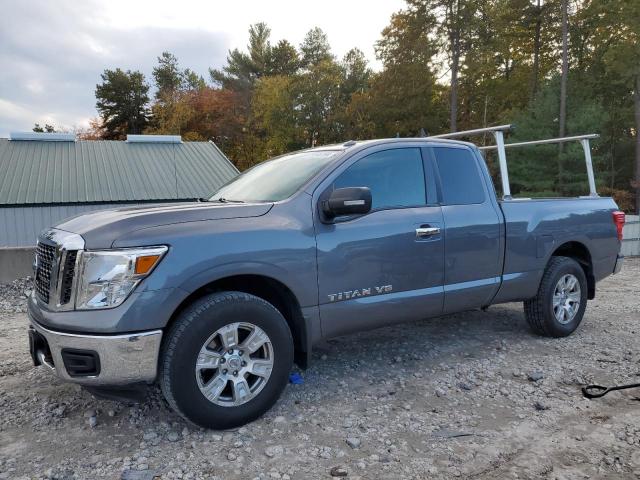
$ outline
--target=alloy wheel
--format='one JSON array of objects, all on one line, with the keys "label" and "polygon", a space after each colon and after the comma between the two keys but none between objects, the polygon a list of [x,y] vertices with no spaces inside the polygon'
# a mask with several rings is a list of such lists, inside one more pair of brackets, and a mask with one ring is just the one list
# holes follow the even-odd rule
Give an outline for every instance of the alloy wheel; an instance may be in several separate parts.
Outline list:
[{"label": "alloy wheel", "polygon": [[274,361],[274,353],[272,344],[267,334],[259,327],[247,322],[239,322],[225,325],[208,338],[200,350],[195,367],[195,373],[198,385],[202,394],[211,402],[219,406],[232,407],[246,403],[258,395],[267,383],[273,369]]}]

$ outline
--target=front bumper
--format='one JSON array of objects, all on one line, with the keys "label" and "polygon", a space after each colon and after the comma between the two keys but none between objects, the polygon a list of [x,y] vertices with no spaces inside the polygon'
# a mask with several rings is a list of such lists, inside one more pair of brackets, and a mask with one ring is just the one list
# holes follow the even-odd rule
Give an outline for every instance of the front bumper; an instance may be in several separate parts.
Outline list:
[{"label": "front bumper", "polygon": [[616,261],[613,272],[613,274],[616,274],[620,272],[622,268],[623,264],[624,256],[622,255],[618,255]]},{"label": "front bumper", "polygon": [[[155,330],[131,334],[109,335],[85,335],[60,332],[47,329],[30,318],[30,327],[35,333],[30,333],[32,355],[35,365],[45,365],[63,380],[89,386],[117,386],[143,382],[153,382],[157,374],[158,360],[162,336],[162,330]],[[69,372],[69,359],[65,365],[62,351],[71,353],[86,352],[98,357],[97,372],[86,375]]]}]

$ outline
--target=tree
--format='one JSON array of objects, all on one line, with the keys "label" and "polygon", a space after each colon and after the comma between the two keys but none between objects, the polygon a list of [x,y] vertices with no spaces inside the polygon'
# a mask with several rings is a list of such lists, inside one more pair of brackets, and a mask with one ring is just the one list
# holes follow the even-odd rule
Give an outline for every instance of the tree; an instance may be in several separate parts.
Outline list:
[{"label": "tree", "polygon": [[471,50],[474,43],[474,36],[477,26],[477,15],[478,4],[473,0],[438,0],[435,7],[440,10],[442,16],[439,27],[440,34],[446,38],[445,49],[449,58],[450,80],[450,131],[457,131],[458,111],[458,98],[459,76],[463,59]]},{"label": "tree", "polygon": [[372,73],[365,56],[363,52],[357,48],[353,48],[346,53],[341,64],[343,71],[344,80],[342,88],[343,94],[348,100],[352,94],[358,92],[363,93],[369,87],[369,83]]},{"label": "tree", "polygon": [[188,128],[187,126],[193,115],[193,111],[189,96],[183,92],[178,92],[170,98],[167,96],[165,101],[159,101],[154,104],[152,108],[153,116],[149,126],[144,133],[153,134],[159,134],[182,135]]},{"label": "tree", "polygon": [[542,23],[542,16],[543,8],[542,10],[541,0],[535,0],[535,6],[531,8],[534,26],[534,37],[533,60],[533,65],[531,77],[530,96],[531,100],[534,100],[538,90],[539,82],[540,58]]},{"label": "tree", "polygon": [[80,140],[102,140],[104,137],[104,126],[99,118],[91,118],[89,121],[89,126],[85,128],[80,128],[76,130],[76,137]]},{"label": "tree", "polygon": [[167,101],[181,91],[188,90],[196,90],[204,88],[206,84],[202,76],[188,68],[181,70],[177,57],[168,52],[163,52],[161,56],[157,58],[158,62],[157,66],[153,68],[153,74],[155,85],[157,89],[155,95],[156,101]]},{"label": "tree", "polygon": [[444,3],[445,19],[443,25],[446,30],[448,41],[448,52],[450,59],[450,70],[451,74],[450,87],[450,130],[454,133],[457,129],[458,84],[460,60],[462,54],[461,37],[460,0],[449,0]]},{"label": "tree", "polygon": [[250,27],[249,32],[249,56],[252,65],[255,78],[259,78],[266,74],[268,69],[271,51],[271,46],[269,41],[271,30],[265,23],[261,22]]},{"label": "tree", "polygon": [[155,94],[155,102],[151,108],[152,115],[148,131],[149,133],[182,134],[186,123],[192,115],[190,103],[185,93],[188,92],[199,91],[207,87],[204,78],[188,68],[181,70],[177,57],[168,52],[163,52],[158,59],[158,66],[154,67],[153,74],[157,90]]},{"label": "tree", "polygon": [[340,125],[339,129],[344,139],[363,138],[370,138],[371,122],[368,116],[367,103],[370,98],[368,92],[373,74],[362,51],[354,47],[345,54],[340,64],[341,73],[340,98],[335,107],[336,111],[333,115],[334,121]]},{"label": "tree", "polygon": [[250,26],[249,31],[249,43],[247,47],[248,53],[244,53],[237,49],[229,51],[227,58],[227,65],[220,70],[216,69],[210,69],[211,80],[223,87],[237,91],[250,89],[256,80],[266,74],[270,59],[270,54],[271,48],[269,40],[270,34],[270,30],[265,23],[258,23]]},{"label": "tree", "polygon": [[171,103],[156,103],[153,108],[154,112],[153,122],[144,132],[151,134],[166,134],[181,135],[184,140],[199,141],[214,140],[218,146],[233,157],[239,150],[236,143],[241,135],[242,125],[245,120],[239,113],[237,97],[235,93],[225,89],[213,88],[205,85],[201,88],[180,91]]},{"label": "tree", "polygon": [[[623,0],[612,0],[605,2],[585,0],[577,15],[579,28],[571,38],[572,55],[578,59],[578,64],[584,73],[581,78],[581,84],[589,85],[597,96],[601,98],[611,112],[609,122],[605,125],[603,138],[610,152],[611,188],[635,189],[636,211],[640,213],[640,96],[640,13],[640,3]],[[634,162],[630,161],[635,156]]]},{"label": "tree", "polygon": [[[443,64],[443,70],[450,76],[449,89],[449,128],[452,132],[457,130],[458,122],[460,76],[464,61],[476,44],[477,31],[482,24],[478,18],[479,5],[483,3],[476,0],[407,0],[407,9],[396,14],[392,18],[391,29],[401,25],[402,29],[395,32],[396,35],[406,35],[410,38],[418,39],[423,38],[428,41],[429,47],[421,54],[428,56],[430,62]],[[444,52],[445,57],[440,56],[436,59],[433,55],[440,51]],[[409,58],[402,57],[404,61],[410,62],[415,61]],[[384,48],[384,43],[379,46]]]},{"label": "tree", "polygon": [[363,92],[357,92],[352,95],[350,100],[344,109],[342,122],[344,126],[344,139],[362,140],[374,138],[377,136],[390,136],[388,135],[376,135],[377,127],[380,127],[380,118],[373,116],[375,115],[373,106],[374,104],[372,97],[371,90],[369,89]]},{"label": "tree", "polygon": [[[589,193],[583,152],[579,142],[566,143],[564,152],[560,153],[556,145],[542,145],[531,148],[515,149],[509,151],[509,171],[513,194],[528,197],[542,196],[583,195]],[[514,117],[513,122],[518,126],[511,138],[511,142],[542,138],[551,138],[557,135],[557,101],[561,87],[560,73],[556,74],[540,91],[535,101]],[[598,131],[610,121],[609,114],[601,100],[593,95],[593,90],[588,85],[580,85],[576,76],[570,75],[568,81],[572,88],[572,95],[568,97],[567,110],[572,113],[567,118],[567,129],[570,133]],[[606,184],[607,152],[600,143],[594,142],[592,146],[594,167],[597,172],[603,172],[596,178],[599,186]],[[563,176],[558,176],[557,159],[562,156]]]},{"label": "tree", "polygon": [[[447,130],[447,93],[445,88],[437,84],[433,75],[425,66],[417,63],[390,66],[377,75],[372,80],[366,103],[367,118],[362,116],[362,96],[354,95],[348,109],[359,115],[358,122],[365,126],[370,125],[375,126],[368,134],[368,138],[399,137],[413,137],[422,128],[431,135]],[[349,137],[360,138],[367,138],[357,134]]]},{"label": "tree", "polygon": [[101,74],[102,82],[96,86],[95,94],[97,99],[96,106],[104,126],[106,139],[123,139],[127,133],[136,134],[141,134],[148,123],[149,111],[148,107],[149,99],[148,94],[149,86],[146,82],[144,75],[138,71],[122,70],[118,68],[114,70],[106,70]]},{"label": "tree", "polygon": [[627,91],[631,93],[633,99],[635,140],[635,180],[632,187],[636,189],[636,212],[640,215],[640,4],[636,2],[629,2],[622,0],[614,0],[607,16],[609,21],[616,26],[605,34],[611,36],[607,51],[604,58],[606,64],[612,75],[611,81],[624,84]]},{"label": "tree", "polygon": [[420,64],[432,71],[434,59],[439,52],[440,45],[433,35],[438,25],[438,21],[432,10],[428,9],[425,5],[411,4],[408,9],[397,12],[392,15],[389,25],[383,29],[381,38],[375,45],[376,54],[386,69],[398,65],[407,65],[413,63]]},{"label": "tree", "polygon": [[281,40],[271,49],[269,57],[267,70],[269,75],[277,75],[292,76],[296,74],[300,68],[301,62],[297,51],[293,45],[286,40]]},{"label": "tree", "polygon": [[33,132],[44,133],[56,133],[56,129],[53,125],[47,124],[45,123],[44,127],[40,126],[40,124],[39,123],[35,123],[33,128]]},{"label": "tree", "polygon": [[201,140],[213,140],[222,149],[236,159],[239,150],[238,143],[242,133],[243,126],[246,120],[242,115],[243,110],[239,107],[240,101],[236,93],[226,89],[206,87],[200,90],[185,93],[185,101],[188,101],[191,107],[192,115],[188,120],[183,130],[187,138],[197,138]]},{"label": "tree", "polygon": [[182,88],[184,77],[179,67],[177,57],[169,52],[165,51],[157,59],[159,65],[153,68],[153,76],[157,90],[154,97],[158,100],[166,98],[173,95]]},{"label": "tree", "polygon": [[[437,27],[437,19],[433,12],[425,6],[413,5],[412,7],[394,14],[389,25],[382,31],[382,37],[376,44],[376,52],[384,67],[382,71],[373,77],[366,107],[355,104],[351,106],[354,112],[369,111],[369,120],[365,121],[360,112],[359,124],[375,126],[372,133],[375,137],[412,136],[422,128],[431,133],[438,133],[446,128],[446,89],[437,83],[434,61],[439,50],[439,45],[432,35]],[[354,100],[359,103],[363,103],[363,98],[356,96]]]},{"label": "tree", "polygon": [[298,124],[296,116],[296,105],[292,85],[295,79],[282,75],[264,77],[258,82],[253,98],[252,113],[255,119],[254,124],[258,131],[257,132],[263,143],[260,155],[261,158],[267,158],[278,155],[300,148],[304,145],[304,132]]},{"label": "tree", "polygon": [[322,62],[333,61],[334,59],[327,36],[321,28],[315,27],[308,32],[300,46],[302,65],[305,68],[309,69],[321,63]]},{"label": "tree", "polygon": [[343,78],[340,66],[333,60],[326,59],[316,64],[312,64],[307,71],[295,79],[292,88],[294,94],[299,123],[304,130],[306,145],[312,147],[340,140],[343,127],[337,120],[337,114],[341,99],[341,93],[340,89]]},{"label": "tree", "polygon": [[188,68],[186,68],[182,73],[183,81],[182,88],[188,90],[200,90],[206,87],[206,83],[203,77]]}]

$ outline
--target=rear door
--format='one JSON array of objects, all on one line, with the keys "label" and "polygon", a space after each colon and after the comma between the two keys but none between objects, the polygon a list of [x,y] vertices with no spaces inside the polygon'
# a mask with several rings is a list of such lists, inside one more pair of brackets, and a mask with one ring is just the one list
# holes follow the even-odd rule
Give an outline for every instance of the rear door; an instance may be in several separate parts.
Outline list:
[{"label": "rear door", "polygon": [[[349,160],[322,185],[314,196],[317,249],[319,301],[323,335],[332,336],[399,321],[423,318],[441,313],[443,300],[444,258],[443,222],[441,208],[437,203],[435,180],[432,173],[426,175],[421,149],[414,147],[399,148],[394,145],[359,153]],[[344,187],[369,187],[372,193],[373,208],[369,214],[339,219],[330,223],[323,220],[317,208],[318,202],[333,189]]]},{"label": "rear door", "polygon": [[496,293],[500,285],[502,266],[502,220],[496,208],[494,191],[489,187],[478,157],[471,148],[462,145],[428,147],[436,169],[446,238],[445,253],[444,313],[456,312],[487,305]]}]

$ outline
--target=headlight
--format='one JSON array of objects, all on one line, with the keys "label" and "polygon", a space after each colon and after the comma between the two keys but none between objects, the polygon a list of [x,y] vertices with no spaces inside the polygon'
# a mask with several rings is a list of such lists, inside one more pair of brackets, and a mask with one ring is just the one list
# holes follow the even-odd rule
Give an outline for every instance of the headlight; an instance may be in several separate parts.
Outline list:
[{"label": "headlight", "polygon": [[77,284],[76,309],[99,309],[116,307],[126,299],[140,281],[150,273],[167,251],[167,246],[116,250],[94,251],[85,251],[81,254],[79,278]]}]

